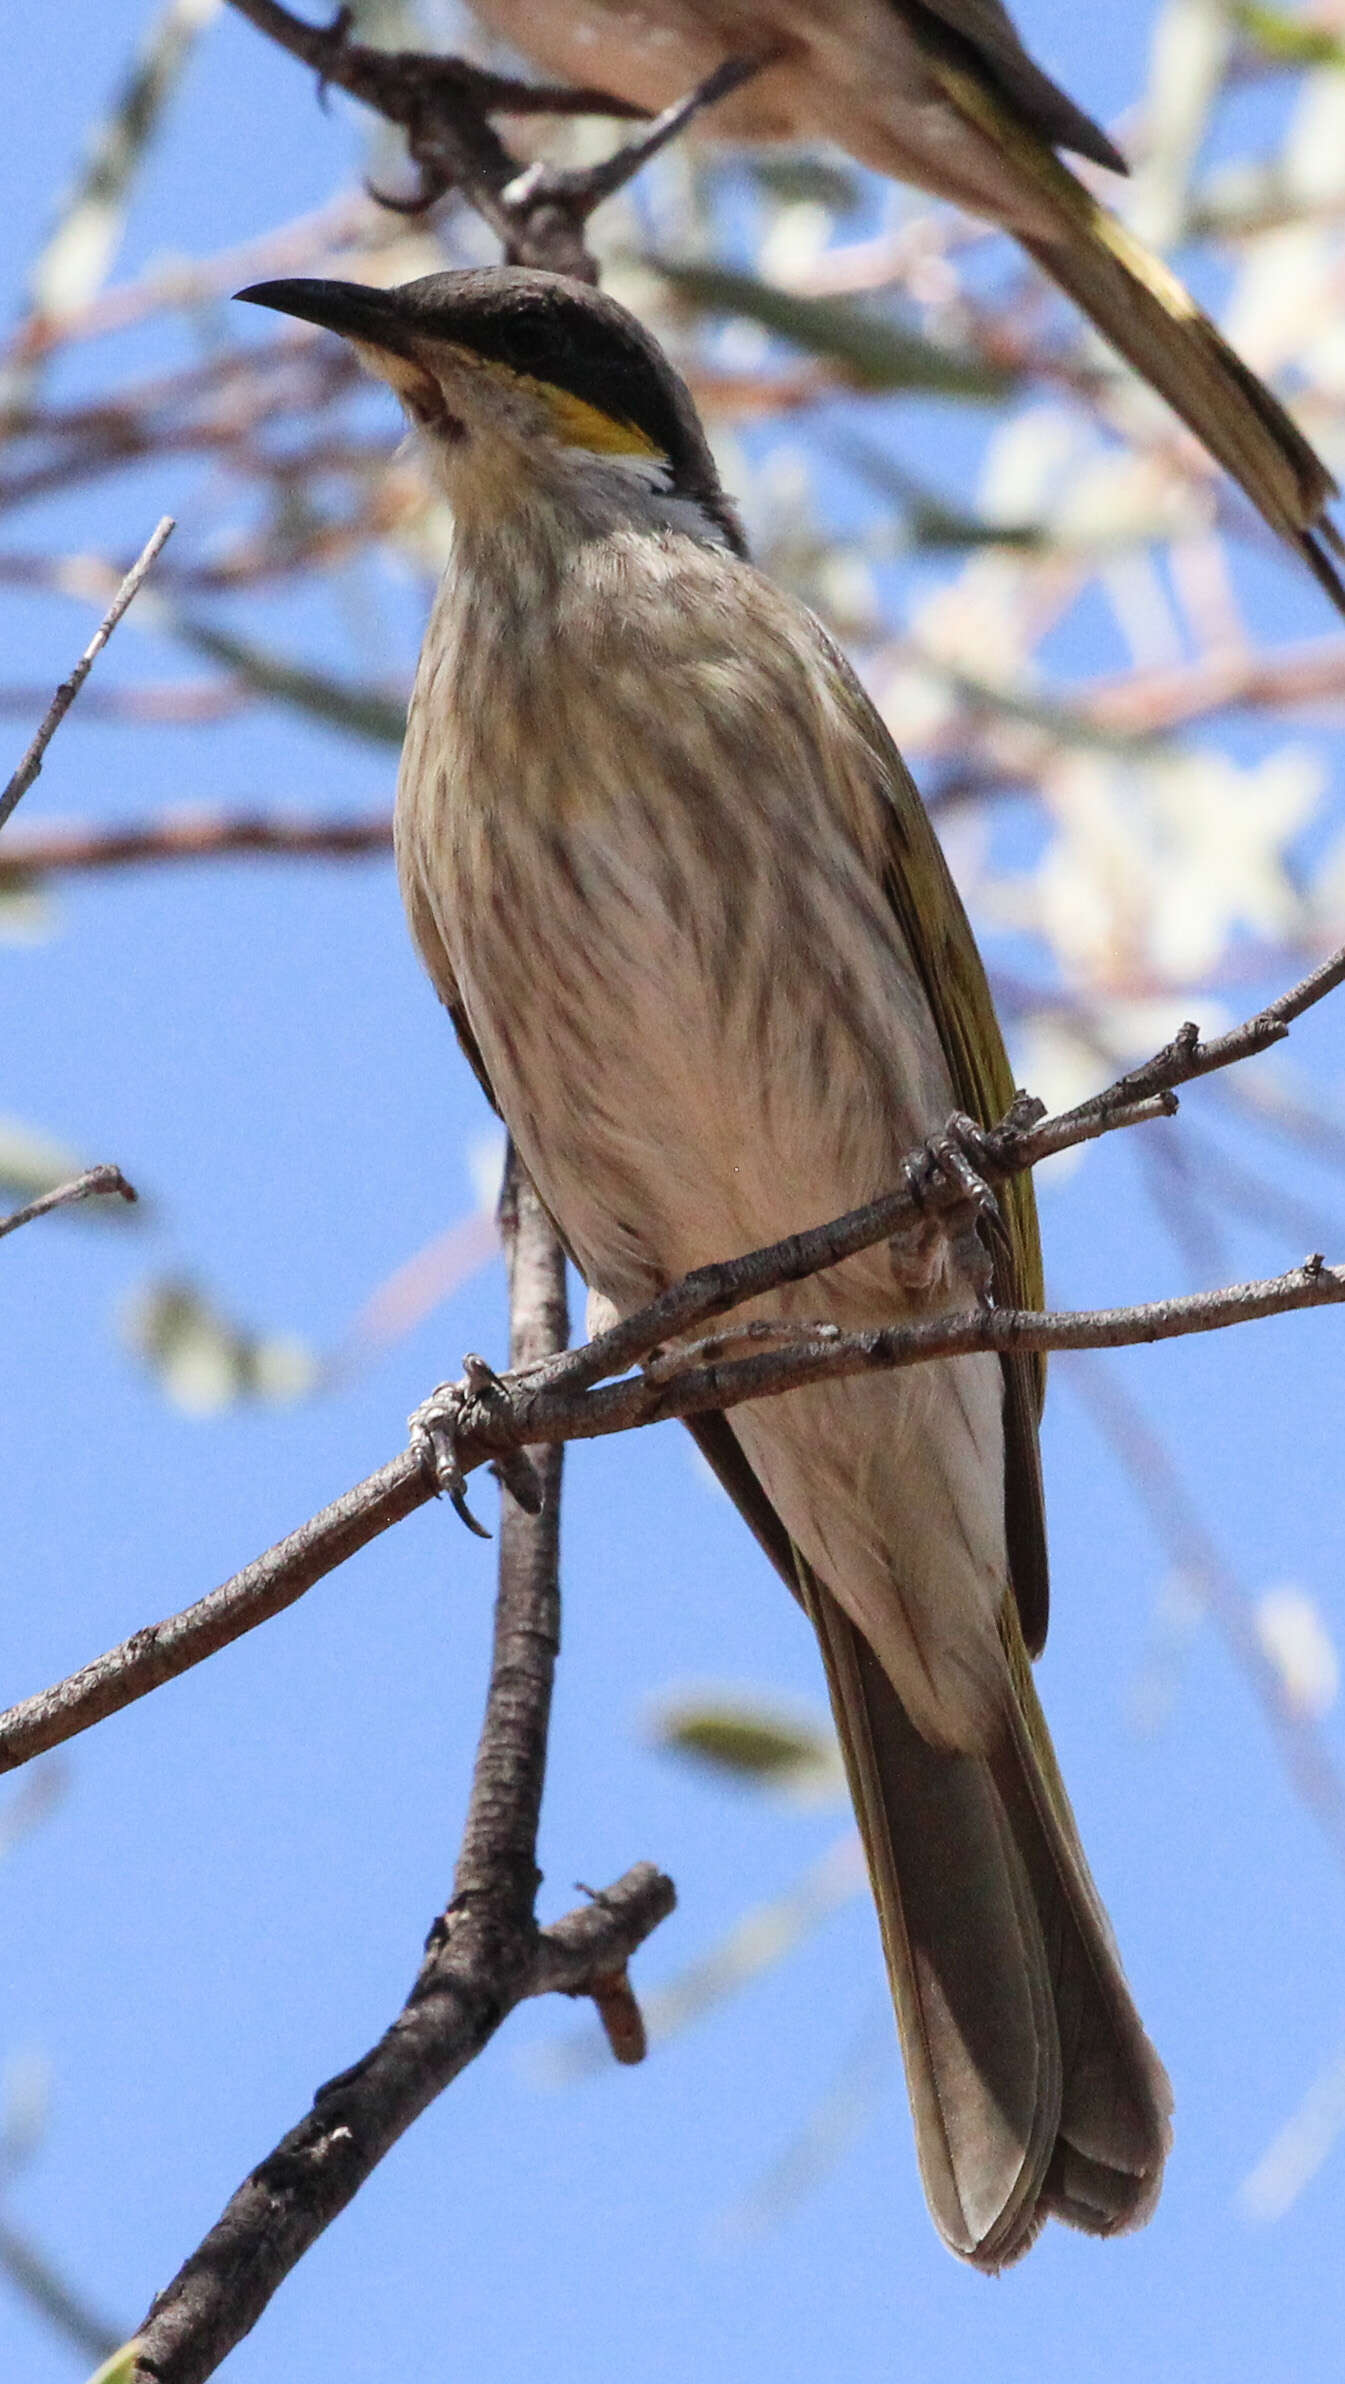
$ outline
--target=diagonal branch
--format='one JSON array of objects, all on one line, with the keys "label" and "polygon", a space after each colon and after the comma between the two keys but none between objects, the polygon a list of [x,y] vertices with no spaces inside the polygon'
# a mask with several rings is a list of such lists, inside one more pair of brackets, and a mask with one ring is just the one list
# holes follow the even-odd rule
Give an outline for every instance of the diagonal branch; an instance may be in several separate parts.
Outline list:
[{"label": "diagonal branch", "polygon": [[[686,1416],[840,1374],[906,1365],[973,1350],[1106,1348],[1202,1332],[1300,1308],[1338,1304],[1345,1295],[1345,1271],[1314,1260],[1282,1277],[1194,1297],[1074,1316],[988,1310],[851,1335],[774,1334],[772,1349],[738,1361],[697,1363],[686,1350],[671,1375],[665,1362],[635,1379],[602,1382],[709,1319],[907,1229],[920,1218],[916,1199],[906,1185],[842,1219],[688,1276],[645,1308],[578,1350],[529,1363],[512,1377],[494,1378],[489,1398],[464,1398],[457,1456],[464,1471],[527,1447],[611,1434],[674,1414]],[[0,1714],[0,1771],[13,1769],[127,1706],[283,1610],[356,1551],[432,1497],[438,1484],[419,1450],[407,1448],[196,1604],[137,1633],[67,1678]],[[1010,1175],[1061,1149],[1172,1111],[1175,1085],[1224,1068],[1285,1038],[1294,1022],[1345,980],[1345,947],[1242,1025],[1205,1044],[1189,1025],[1147,1063],[1072,1111],[1050,1120],[1021,1096],[1007,1119],[983,1138],[983,1162],[990,1177]]]},{"label": "diagonal branch", "polygon": [[0,1218],[0,1239],[41,1216],[90,1198],[115,1194],[127,1202],[137,1202],[138,1194],[115,1164],[103,1163],[36,1197],[21,1207]]},{"label": "diagonal branch", "polygon": [[127,2384],[200,2384],[259,2319],[274,2292],[414,2120],[481,2052],[518,2002],[547,1991],[579,1994],[625,1963],[675,1905],[673,1884],[650,1864],[638,1864],[601,1895],[535,1937],[504,1974],[497,1968],[498,1946],[487,1948],[487,1967],[477,1933],[464,1930],[454,1906],[434,1925],[421,1971],[401,2012],[366,2056],[317,2091],[312,2109],[243,2182],[203,2241],[153,2305],[139,2336]]},{"label": "diagonal branch", "polygon": [[[489,1402],[475,1405],[467,1386],[457,1456],[464,1473],[530,1446],[609,1436],[674,1416],[682,1418],[842,1376],[908,1367],[951,1355],[1018,1350],[1091,1350],[1146,1344],[1303,1309],[1345,1304],[1345,1269],[1312,1260],[1280,1277],[1130,1308],[1052,1313],[981,1309],[905,1325],[809,1339],[807,1329],[760,1356],[623,1378],[591,1389],[555,1385],[544,1369],[493,1378]],[[147,1627],[66,1679],[0,1714],[0,1772],[11,1770],[127,1706],[283,1610],[358,1549],[436,1494],[434,1473],[419,1452],[408,1448],[195,1605],[162,1623]]]},{"label": "diagonal branch", "polygon": [[41,772],[47,748],[102,650],[134,598],[175,525],[171,517],[162,517],[141,553],[120,584],[90,642],[66,679],[57,688],[46,714],[21,761],[0,798],[0,829]]}]

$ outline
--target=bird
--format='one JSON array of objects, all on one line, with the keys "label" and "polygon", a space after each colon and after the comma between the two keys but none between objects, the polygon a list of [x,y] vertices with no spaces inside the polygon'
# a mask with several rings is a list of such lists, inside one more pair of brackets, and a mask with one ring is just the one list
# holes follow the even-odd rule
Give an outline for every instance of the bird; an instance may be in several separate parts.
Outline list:
[{"label": "bird", "polygon": [[[819,620],[753,566],[687,388],[646,329],[609,295],[560,275],[503,266],[433,274],[391,289],[314,278],[263,282],[240,296],[341,335],[404,404],[427,472],[452,511],[451,558],[432,608],[410,701],[394,817],[397,866],[411,933],[465,1052],[593,1297],[622,1317],[692,1270],[827,1220],[892,1187],[906,1157],[960,1112],[987,1127],[1010,1106],[1013,1080],[970,925],[917,790],[873,704]],[[1155,2206],[1170,2135],[1171,2088],[1133,2003],[1067,1799],[1031,1675],[1048,1614],[1036,1360],[979,1353],[809,1387],[692,1421],[702,1451],[815,1626],[879,1915],[927,2199],[946,2244],[985,2272],[1017,2259],[1050,2215],[1102,2236],[1140,2224]],[[1031,1188],[1023,1175],[1006,1185],[997,1221],[977,1210],[850,1259],[767,1303],[775,1321],[898,1322],[972,1303],[1041,1304],[1041,1263]]]},{"label": "bird", "polygon": [[1345,613],[1341,540],[1325,509],[1339,493],[1334,477],[1279,399],[1241,359],[1171,270],[1086,187],[1056,153],[1062,149],[1119,175],[1128,163],[1113,142],[1032,60],[1001,0],[471,0],[476,17],[544,70],[656,111],[690,94],[731,58],[761,67],[705,120],[708,127],[745,142],[831,142],[876,171],[930,192],[1007,231],[1169,406],[1243,491],[1270,529],[1301,556],[1335,606]]}]

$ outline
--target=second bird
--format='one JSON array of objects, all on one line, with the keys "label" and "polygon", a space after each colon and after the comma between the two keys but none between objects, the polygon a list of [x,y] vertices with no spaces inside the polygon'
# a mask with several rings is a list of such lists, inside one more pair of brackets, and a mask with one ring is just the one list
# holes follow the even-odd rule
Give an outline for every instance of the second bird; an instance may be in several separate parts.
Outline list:
[{"label": "second bird", "polygon": [[1061,148],[1121,174],[1128,166],[1110,139],[1033,62],[1000,0],[471,0],[475,14],[548,72],[656,110],[683,97],[728,59],[763,60],[761,71],[706,121],[746,141],[831,141],[868,167],[936,194],[1009,231],[1204,444],[1276,533],[1301,554],[1338,608],[1345,612],[1345,589],[1334,559],[1343,548],[1324,510],[1337,493],[1335,480],[1283,405],[1239,357],[1164,263],[1142,245],[1060,160]]}]

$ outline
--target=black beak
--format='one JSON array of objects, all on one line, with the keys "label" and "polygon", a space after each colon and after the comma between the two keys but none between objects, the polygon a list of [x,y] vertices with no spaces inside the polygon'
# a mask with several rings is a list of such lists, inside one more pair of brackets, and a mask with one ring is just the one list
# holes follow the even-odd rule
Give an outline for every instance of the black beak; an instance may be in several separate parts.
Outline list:
[{"label": "black beak", "polygon": [[318,279],[293,279],[264,282],[235,294],[238,299],[291,315],[372,347],[407,356],[410,348],[410,332],[396,294],[373,286]]}]

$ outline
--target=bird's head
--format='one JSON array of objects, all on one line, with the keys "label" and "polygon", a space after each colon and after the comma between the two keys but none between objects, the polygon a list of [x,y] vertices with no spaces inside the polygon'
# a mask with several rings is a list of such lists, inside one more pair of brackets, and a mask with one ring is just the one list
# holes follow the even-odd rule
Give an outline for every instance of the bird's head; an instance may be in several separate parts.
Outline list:
[{"label": "bird's head", "polygon": [[738,551],[742,535],[723,491],[690,395],[654,340],[618,302],[578,281],[535,270],[496,268],[435,274],[392,288],[317,279],[278,280],[249,287],[239,297],[334,331],[349,340],[367,369],[391,385],[414,423],[456,510],[508,514],[543,496],[552,504],[626,496],[634,510],[677,517],[691,507],[710,533]]}]

